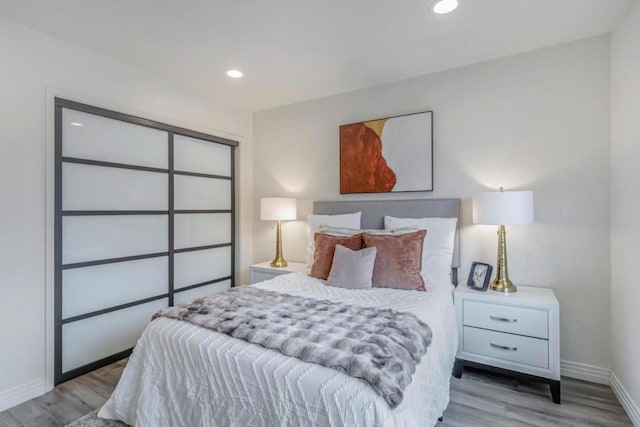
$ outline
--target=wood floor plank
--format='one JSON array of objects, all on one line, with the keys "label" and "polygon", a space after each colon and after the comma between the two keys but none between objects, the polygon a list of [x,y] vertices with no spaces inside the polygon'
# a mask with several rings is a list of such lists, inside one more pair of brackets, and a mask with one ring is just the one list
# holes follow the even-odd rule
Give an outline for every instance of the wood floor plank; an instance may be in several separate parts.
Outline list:
[{"label": "wood floor plank", "polygon": [[109,366],[93,372],[84,375],[78,378],[78,380],[99,395],[108,400],[116,385],[121,371],[121,368],[117,375],[110,376],[109,372],[116,368],[111,365]]},{"label": "wood floor plank", "polygon": [[[596,426],[603,427],[630,426],[631,424],[621,419],[615,419],[604,414],[588,414],[584,412],[574,411],[566,407],[561,410],[555,411],[546,408],[521,406],[507,409],[507,416],[517,420],[526,420],[535,423],[536,426],[546,427],[547,426],[569,427],[580,426]],[[561,406],[569,406],[564,404]]]},{"label": "wood floor plank", "polygon": [[499,402],[492,398],[492,394],[487,392],[486,388],[470,382],[460,381],[452,381],[450,400],[452,402],[492,413],[492,414],[505,416],[506,412],[506,407],[503,403]]},{"label": "wood floor plank", "polygon": [[[436,427],[486,427],[591,426],[605,427],[632,426],[630,421],[610,388],[605,385],[590,383],[569,378],[562,378],[562,405],[557,405],[552,402],[547,384],[528,382],[467,367],[461,379],[451,378],[450,404],[444,414],[444,420]],[[0,427],[22,427],[63,426],[89,412],[102,406],[110,396],[126,364],[125,359],[57,386],[54,391],[0,413]]]},{"label": "wood floor plank", "polygon": [[79,418],[85,414],[92,411],[94,409],[85,403],[76,396],[57,389],[33,400],[42,408],[54,418],[65,425]]},{"label": "wood floor plank", "polygon": [[19,422],[22,427],[60,427],[64,426],[62,421],[58,420],[46,411],[33,399],[16,406],[8,410]]},{"label": "wood floor plank", "polygon": [[57,388],[65,393],[72,394],[94,409],[101,407],[106,401],[108,399],[97,393],[89,386],[78,381],[73,380],[66,383],[60,384]]},{"label": "wood floor plank", "polygon": [[443,416],[443,422],[438,424],[437,427],[456,427],[483,426],[526,427],[532,427],[536,425],[525,421],[516,420],[512,418],[496,414],[480,409],[455,402],[451,402],[448,407]]},{"label": "wood floor plank", "polygon": [[5,427],[22,427],[18,420],[9,412],[7,411],[3,411],[5,412],[0,412],[0,426]]}]

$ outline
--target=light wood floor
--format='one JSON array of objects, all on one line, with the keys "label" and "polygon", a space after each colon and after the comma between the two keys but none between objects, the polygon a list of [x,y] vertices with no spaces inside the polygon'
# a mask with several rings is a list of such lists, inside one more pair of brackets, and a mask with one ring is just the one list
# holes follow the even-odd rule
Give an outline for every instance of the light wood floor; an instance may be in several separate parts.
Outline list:
[{"label": "light wood floor", "polygon": [[[562,405],[557,405],[551,402],[548,385],[523,382],[499,375],[466,368],[462,379],[452,378],[451,402],[444,415],[444,421],[437,427],[466,426],[631,426],[630,421],[608,386],[600,385],[564,378],[562,385]],[[126,361],[123,360],[60,385],[47,394],[0,413],[0,427],[23,427],[64,426],[103,405],[116,385]]]}]

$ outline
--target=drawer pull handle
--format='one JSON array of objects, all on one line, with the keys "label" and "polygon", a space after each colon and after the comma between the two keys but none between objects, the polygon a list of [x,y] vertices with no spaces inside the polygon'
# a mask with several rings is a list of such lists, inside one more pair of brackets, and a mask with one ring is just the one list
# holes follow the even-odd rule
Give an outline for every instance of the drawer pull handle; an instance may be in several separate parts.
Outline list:
[{"label": "drawer pull handle", "polygon": [[502,350],[511,351],[517,351],[518,348],[516,347],[511,347],[500,345],[494,343],[490,343],[491,347],[497,348]]},{"label": "drawer pull handle", "polygon": [[517,321],[517,319],[512,319],[490,315],[490,319],[497,321],[512,323],[516,323]]}]

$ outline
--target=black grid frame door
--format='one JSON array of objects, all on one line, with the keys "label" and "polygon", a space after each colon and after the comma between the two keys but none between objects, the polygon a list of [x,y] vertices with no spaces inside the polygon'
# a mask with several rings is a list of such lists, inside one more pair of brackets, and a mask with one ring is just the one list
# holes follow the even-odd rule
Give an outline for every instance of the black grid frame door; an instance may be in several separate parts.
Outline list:
[{"label": "black grid frame door", "polygon": [[[235,152],[238,142],[61,98],[55,98],[54,289],[54,383],[58,384],[127,356],[153,313],[159,308],[233,285],[235,276]],[[229,229],[224,240],[201,241],[176,247],[176,237],[184,243],[186,234],[200,235],[197,219],[207,215],[226,215]],[[220,165],[223,172],[198,170],[181,161],[182,169],[176,169],[175,140],[189,140],[201,153],[191,154],[202,162]],[[218,202],[219,193],[208,188],[226,184],[229,188]],[[199,272],[197,277],[184,277],[185,266]],[[215,158],[215,152],[229,153],[225,158]],[[177,176],[200,181],[176,181]],[[183,156],[188,145],[179,147]],[[182,206],[176,207],[176,195]]]}]

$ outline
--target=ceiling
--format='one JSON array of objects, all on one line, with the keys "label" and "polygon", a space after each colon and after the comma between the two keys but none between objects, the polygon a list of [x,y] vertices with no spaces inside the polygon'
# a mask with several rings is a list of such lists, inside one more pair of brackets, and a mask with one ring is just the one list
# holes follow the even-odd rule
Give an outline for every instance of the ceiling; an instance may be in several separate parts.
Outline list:
[{"label": "ceiling", "polygon": [[[432,0],[77,0],[0,0],[0,15],[95,52],[158,74],[219,101],[251,111],[255,111],[371,86],[609,32],[627,11],[632,0],[459,0],[460,7],[449,15],[435,15],[431,10]],[[236,80],[228,78],[224,73],[231,68],[241,69],[246,77]]]}]

